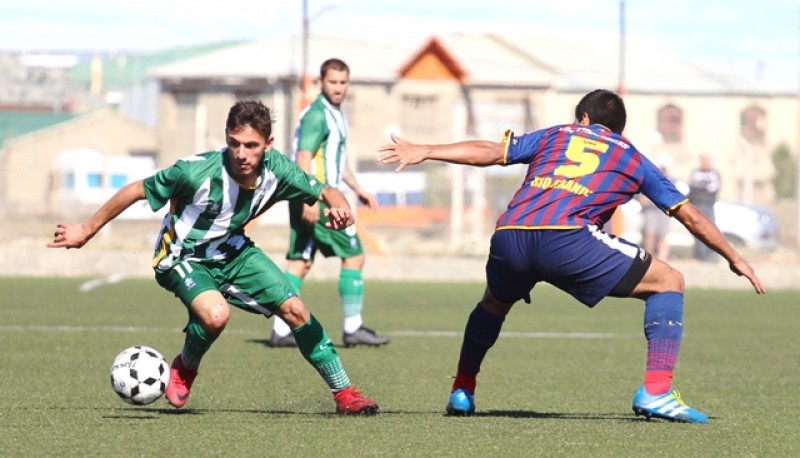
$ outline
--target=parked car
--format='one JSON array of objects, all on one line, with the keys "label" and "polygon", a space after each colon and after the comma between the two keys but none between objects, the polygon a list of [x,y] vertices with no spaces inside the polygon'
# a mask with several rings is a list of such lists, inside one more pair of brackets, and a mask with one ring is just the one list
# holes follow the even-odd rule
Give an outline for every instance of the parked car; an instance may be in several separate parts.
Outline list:
[{"label": "parked car", "polygon": [[[730,243],[736,247],[762,251],[772,251],[778,247],[779,239],[779,221],[776,215],[765,207],[728,201],[717,201],[715,205],[715,222]],[[641,229],[642,224],[641,205],[635,198],[620,207],[624,220],[624,229],[622,237],[636,243],[641,243],[642,236]],[[691,248],[694,243],[694,237],[676,220],[672,217],[667,238],[670,248]]]}]

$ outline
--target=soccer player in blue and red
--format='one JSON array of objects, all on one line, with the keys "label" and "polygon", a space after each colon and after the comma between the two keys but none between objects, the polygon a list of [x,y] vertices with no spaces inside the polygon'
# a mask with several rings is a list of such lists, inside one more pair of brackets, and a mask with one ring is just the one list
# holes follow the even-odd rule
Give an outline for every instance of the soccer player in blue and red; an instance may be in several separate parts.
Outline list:
[{"label": "soccer player in blue and red", "polygon": [[608,90],[595,90],[585,95],[575,108],[575,123],[555,126],[518,136],[508,130],[501,142],[475,140],[441,145],[418,145],[393,137],[394,143],[380,147],[378,160],[384,164],[397,163],[396,171],[429,160],[478,166],[528,164],[527,173],[521,186],[497,222],[486,266],[487,287],[483,297],[469,316],[465,329],[456,377],[445,410],[452,415],[471,415],[475,408],[474,397],[477,375],[486,354],[498,338],[505,318],[514,304],[521,299],[530,304],[530,293],[538,282],[547,282],[570,294],[586,306],[593,307],[605,297],[630,297],[645,300],[644,331],[648,346],[644,383],[633,397],[632,408],[637,415],[691,423],[708,423],[705,415],[685,404],[672,385],[672,377],[681,343],[683,327],[684,280],[681,273],[636,245],[605,232],[604,227],[617,207],[640,192],[667,214],[677,219],[696,237],[725,258],[733,272],[748,279],[757,293],[765,293],[764,287],[752,268],[726,240],[714,223],[687,200],[661,172],[622,135],[627,120],[623,99]]}]

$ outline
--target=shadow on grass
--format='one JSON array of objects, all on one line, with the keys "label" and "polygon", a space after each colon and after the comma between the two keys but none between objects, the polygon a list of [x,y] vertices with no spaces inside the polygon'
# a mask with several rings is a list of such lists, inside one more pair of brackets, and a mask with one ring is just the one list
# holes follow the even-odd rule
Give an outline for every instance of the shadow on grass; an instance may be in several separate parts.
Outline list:
[{"label": "shadow on grass", "polygon": [[[268,348],[281,349],[285,349],[296,350],[296,347],[273,347],[270,342],[269,338],[264,339],[247,339],[246,341],[247,343],[256,344],[262,345]],[[338,343],[334,342],[334,346],[337,350],[352,350],[358,348],[378,348],[381,346],[363,345],[356,345],[352,347],[347,347],[342,343]]]},{"label": "shadow on grass", "polygon": [[489,410],[487,411],[477,412],[472,416],[477,417],[497,417],[521,419],[551,419],[574,420],[589,420],[612,421],[627,421],[631,422],[640,421],[647,421],[643,419],[638,419],[634,416],[628,414],[616,413],[603,413],[599,414],[593,413],[570,413],[548,412],[522,411],[520,410]]},{"label": "shadow on grass", "polygon": [[161,415],[172,416],[218,414],[246,414],[282,417],[353,418],[403,416],[434,415],[458,419],[467,418],[508,418],[512,419],[600,421],[672,423],[666,420],[656,419],[649,420],[643,417],[638,417],[624,413],[576,413],[542,412],[518,410],[490,410],[477,412],[470,417],[448,415],[442,412],[426,411],[382,410],[376,415],[341,415],[334,412],[308,412],[279,409],[218,409],[190,409],[152,408],[128,408],[115,415],[106,415],[102,418],[120,420],[151,420],[156,419]]}]

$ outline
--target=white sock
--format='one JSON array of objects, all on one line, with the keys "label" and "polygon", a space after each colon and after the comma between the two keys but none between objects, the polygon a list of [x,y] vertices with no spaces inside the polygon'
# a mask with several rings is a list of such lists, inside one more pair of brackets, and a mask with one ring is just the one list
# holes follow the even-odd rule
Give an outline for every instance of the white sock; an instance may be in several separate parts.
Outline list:
[{"label": "white sock", "polygon": [[285,337],[291,333],[291,329],[288,324],[286,324],[284,320],[277,316],[274,316],[273,326],[273,330],[277,336],[281,337]]},{"label": "white sock", "polygon": [[349,317],[345,317],[343,327],[344,333],[351,334],[357,331],[363,324],[362,316],[360,315],[361,314]]}]

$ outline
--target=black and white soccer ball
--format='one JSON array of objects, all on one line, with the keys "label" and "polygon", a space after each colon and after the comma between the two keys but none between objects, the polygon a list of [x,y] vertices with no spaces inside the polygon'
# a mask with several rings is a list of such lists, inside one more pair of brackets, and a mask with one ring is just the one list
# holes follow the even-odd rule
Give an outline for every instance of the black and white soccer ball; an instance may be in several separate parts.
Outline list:
[{"label": "black and white soccer ball", "polygon": [[170,376],[170,367],[160,352],[150,347],[138,345],[127,348],[117,355],[111,367],[110,378],[113,389],[121,399],[128,403],[136,405],[144,405],[152,403],[164,395]]}]

